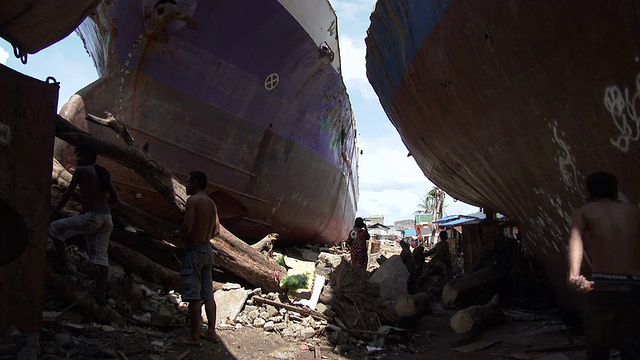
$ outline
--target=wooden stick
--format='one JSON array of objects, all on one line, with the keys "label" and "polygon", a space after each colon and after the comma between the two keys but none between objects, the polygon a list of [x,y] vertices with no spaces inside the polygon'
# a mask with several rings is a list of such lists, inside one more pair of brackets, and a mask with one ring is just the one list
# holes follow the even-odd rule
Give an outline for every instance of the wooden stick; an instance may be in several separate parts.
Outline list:
[{"label": "wooden stick", "polygon": [[258,296],[254,296],[253,299],[261,302],[267,304],[277,307],[281,307],[289,310],[297,312],[303,315],[307,315],[319,319],[328,321],[332,321],[332,319],[318,312],[311,310],[309,310],[291,305],[281,303],[263,298]]},{"label": "wooden stick", "polygon": [[119,351],[118,353],[122,358],[124,360],[129,360],[126,355],[125,355],[123,351]]},{"label": "wooden stick", "polygon": [[111,113],[105,112],[107,118],[104,119],[87,113],[86,120],[93,122],[97,124],[111,128],[119,136],[121,136],[126,144],[131,146],[135,143],[134,139],[126,128],[121,124],[113,117]]}]

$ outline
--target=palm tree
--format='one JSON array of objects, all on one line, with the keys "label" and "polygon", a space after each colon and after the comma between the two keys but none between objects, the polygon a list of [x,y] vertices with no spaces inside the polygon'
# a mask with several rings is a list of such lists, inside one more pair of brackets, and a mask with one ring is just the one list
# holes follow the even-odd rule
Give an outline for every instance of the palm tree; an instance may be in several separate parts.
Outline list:
[{"label": "palm tree", "polygon": [[434,187],[421,199],[421,203],[417,205],[419,209],[414,212],[415,213],[431,213],[434,205],[435,195],[435,194],[434,190],[438,188]]}]

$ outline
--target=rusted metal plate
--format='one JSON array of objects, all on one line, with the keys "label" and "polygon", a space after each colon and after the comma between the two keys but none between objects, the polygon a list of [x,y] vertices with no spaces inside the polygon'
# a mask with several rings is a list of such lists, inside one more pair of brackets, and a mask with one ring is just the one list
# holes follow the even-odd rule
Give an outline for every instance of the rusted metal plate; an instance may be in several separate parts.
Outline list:
[{"label": "rusted metal plate", "polygon": [[[640,40],[636,2],[565,1],[559,2],[515,1],[435,1],[379,0],[369,31],[367,61],[368,75],[386,110],[412,155],[427,177],[455,198],[500,212],[519,222],[525,246],[543,263],[555,285],[559,300],[565,300],[566,256],[565,244],[568,237],[570,214],[586,200],[585,177],[593,171],[608,171],[618,176],[622,197],[634,204],[640,203],[640,188],[636,185],[640,169],[640,117],[637,113],[640,90],[639,58]],[[441,10],[438,14],[405,10],[417,7],[416,3],[428,3]]]},{"label": "rusted metal plate", "polygon": [[[0,268],[0,328],[14,323],[21,332],[38,332],[40,328],[43,302],[49,210],[53,147],[55,129],[53,119],[55,115],[59,88],[58,84],[47,84],[20,74],[0,64],[0,77],[3,81],[0,103],[0,160],[0,199],[3,217],[0,221],[0,242],[4,260]],[[15,244],[25,243],[25,247],[20,251],[16,251]],[[5,251],[11,251],[13,256],[5,258]]]}]

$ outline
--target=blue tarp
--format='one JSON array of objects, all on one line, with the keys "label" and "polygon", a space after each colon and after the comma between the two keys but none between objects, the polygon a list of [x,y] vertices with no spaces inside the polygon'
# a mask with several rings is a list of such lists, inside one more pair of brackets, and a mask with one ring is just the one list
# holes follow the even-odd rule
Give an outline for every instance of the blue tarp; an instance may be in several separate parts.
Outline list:
[{"label": "blue tarp", "polygon": [[452,226],[459,225],[472,222],[479,222],[481,219],[473,217],[469,218],[465,218],[457,219],[452,221],[448,221],[444,223],[440,223],[439,225],[442,226]]},{"label": "blue tarp", "polygon": [[404,230],[404,236],[416,236],[417,234],[416,230]]},{"label": "blue tarp", "polygon": [[437,220],[433,221],[433,223],[439,223],[446,222],[452,220],[457,219],[461,216],[459,215],[450,215]]}]

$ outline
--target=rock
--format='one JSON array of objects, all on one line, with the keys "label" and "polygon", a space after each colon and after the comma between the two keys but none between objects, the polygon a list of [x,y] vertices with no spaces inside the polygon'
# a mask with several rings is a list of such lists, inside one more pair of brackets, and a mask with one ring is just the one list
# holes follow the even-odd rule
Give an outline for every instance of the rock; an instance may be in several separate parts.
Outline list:
[{"label": "rock", "polygon": [[305,327],[305,328],[301,330],[301,337],[299,337],[303,340],[305,340],[314,336],[315,334],[315,329],[314,329],[311,327]]},{"label": "rock", "polygon": [[262,312],[260,312],[259,317],[266,320],[270,318],[270,316],[268,312],[264,311]]},{"label": "rock", "polygon": [[279,331],[283,331],[288,326],[284,323],[276,323],[275,325],[274,323],[273,329]]},{"label": "rock", "polygon": [[173,316],[169,310],[165,307],[160,307],[160,310],[156,313],[152,313],[152,322],[155,324],[167,325],[173,322]]},{"label": "rock", "polygon": [[271,317],[278,315],[278,309],[271,305],[267,305],[266,310],[270,318]]},{"label": "rock", "polygon": [[253,325],[255,327],[263,327],[266,323],[265,319],[262,318],[258,318],[254,320]]},{"label": "rock", "polygon": [[341,354],[341,347],[342,346],[338,345],[333,349],[333,353],[336,354]]},{"label": "rock", "polygon": [[241,289],[242,288],[240,284],[232,283],[226,283],[222,286],[222,290],[228,291],[229,290]]},{"label": "rock", "polygon": [[103,331],[109,333],[117,331],[114,329],[116,328],[106,325],[102,325],[101,327]]},{"label": "rock", "polygon": [[324,314],[324,311],[328,309],[326,305],[321,303],[318,303],[316,306],[316,311],[317,311]]},{"label": "rock", "polygon": [[318,256],[318,260],[323,264],[327,266],[335,269],[339,266],[343,259],[341,256],[328,253],[324,252],[321,252]]},{"label": "rock", "polygon": [[268,319],[268,320],[273,322],[275,323],[279,323],[283,321],[284,320],[283,316],[279,315],[277,316],[275,316]]},{"label": "rock", "polygon": [[228,324],[224,323],[226,324],[219,324],[216,328],[219,330],[235,330],[236,328],[235,326]]},{"label": "rock", "polygon": [[244,312],[247,313],[252,312],[250,311],[258,310],[258,307],[253,305],[246,305],[244,308]]},{"label": "rock", "polygon": [[16,355],[15,359],[20,360],[30,360],[39,358],[40,343],[39,334],[37,333],[26,334],[26,342],[19,351]]},{"label": "rock", "polygon": [[98,351],[99,355],[107,359],[116,359],[117,357],[116,351],[111,348],[107,347],[100,347]]},{"label": "rock", "polygon": [[218,324],[225,323],[227,319],[234,321],[244,306],[248,296],[248,291],[244,289],[235,289],[231,290],[219,290],[214,293],[214,296],[216,304],[216,317]]},{"label": "rock", "polygon": [[63,346],[69,345],[72,341],[71,335],[67,333],[59,333],[55,335],[55,337],[56,341],[59,345],[65,347]]},{"label": "rock", "polygon": [[322,264],[320,264],[316,266],[315,270],[317,275],[321,275],[325,277],[325,278],[329,278],[331,273],[333,272],[333,268],[327,267]]},{"label": "rock", "polygon": [[385,299],[393,301],[402,295],[407,295],[407,282],[409,275],[408,271],[400,256],[398,255],[393,255],[378,268],[369,279],[369,281],[380,285],[380,296]]},{"label": "rock", "polygon": [[264,324],[263,329],[266,331],[273,331],[275,325],[273,321],[269,321]]},{"label": "rock", "polygon": [[250,311],[247,315],[251,321],[252,321],[259,317],[260,315],[259,309],[258,311],[257,309],[255,310]]}]

